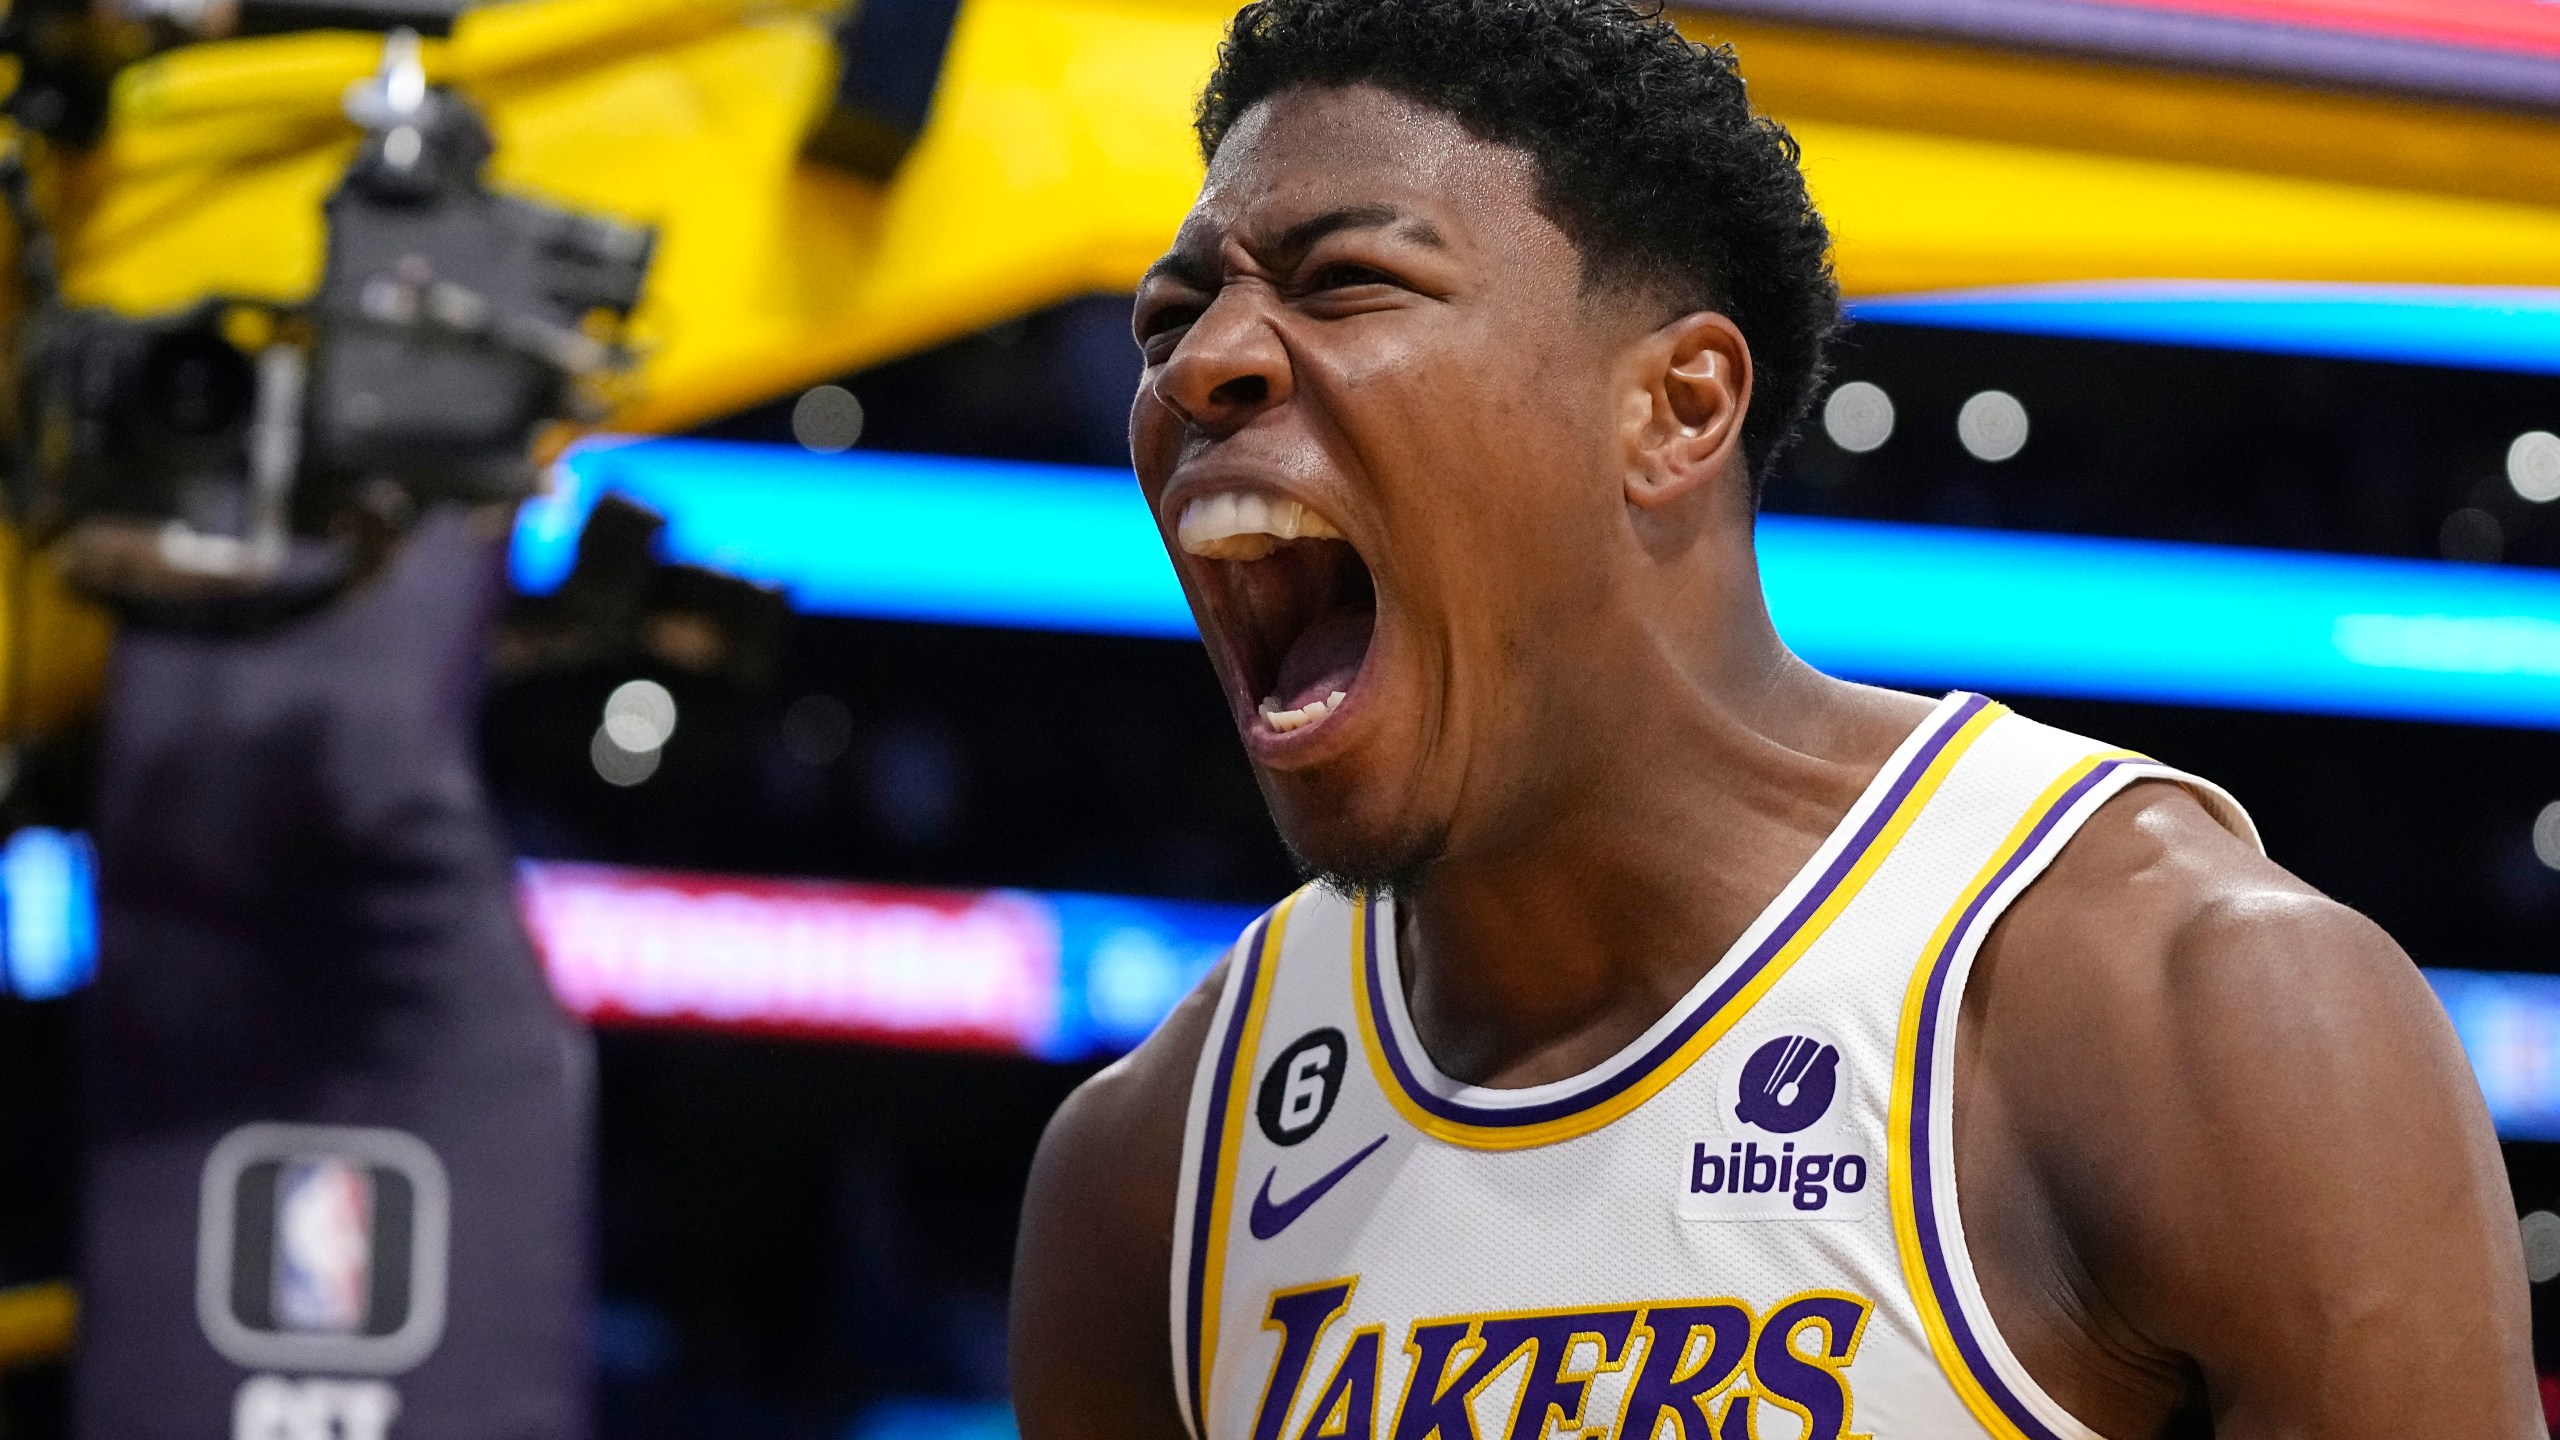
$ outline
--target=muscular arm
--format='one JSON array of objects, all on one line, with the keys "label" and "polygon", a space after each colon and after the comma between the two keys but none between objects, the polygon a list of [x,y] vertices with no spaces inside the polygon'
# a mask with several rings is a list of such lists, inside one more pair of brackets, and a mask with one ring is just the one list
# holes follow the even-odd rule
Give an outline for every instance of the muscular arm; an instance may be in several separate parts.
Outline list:
[{"label": "muscular arm", "polygon": [[1222,963],[1140,1048],[1080,1087],[1052,1119],[1039,1146],[1023,1207],[1010,1308],[1010,1377],[1020,1430],[1027,1440],[1184,1440],[1170,1356],[1169,1275],[1183,1126],[1191,1083],[1225,973]]},{"label": "muscular arm", "polygon": [[2115,800],[1998,930],[1967,993],[1956,1121],[1960,1204],[1994,1317],[2037,1380],[2092,1427],[2117,1437],[2208,1432],[2217,1437],[2541,1436],[2518,1230],[2488,1118],[2451,1028],[2417,970],[2378,927],[2310,890],[2221,831],[2183,790],[2145,784]]}]

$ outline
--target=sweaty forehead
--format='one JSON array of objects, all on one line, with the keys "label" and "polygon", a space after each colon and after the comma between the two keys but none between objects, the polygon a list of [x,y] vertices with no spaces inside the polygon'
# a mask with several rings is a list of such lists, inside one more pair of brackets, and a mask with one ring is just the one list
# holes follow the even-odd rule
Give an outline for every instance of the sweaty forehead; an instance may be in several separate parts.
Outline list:
[{"label": "sweaty forehead", "polygon": [[1289,89],[1250,108],[1224,137],[1197,202],[1183,226],[1176,250],[1198,253],[1232,241],[1259,252],[1313,217],[1347,211],[1393,213],[1396,228],[1411,236],[1427,229],[1444,249],[1464,253],[1531,245],[1550,250],[1564,238],[1537,206],[1537,168],[1525,150],[1480,139],[1448,113],[1374,86]]}]

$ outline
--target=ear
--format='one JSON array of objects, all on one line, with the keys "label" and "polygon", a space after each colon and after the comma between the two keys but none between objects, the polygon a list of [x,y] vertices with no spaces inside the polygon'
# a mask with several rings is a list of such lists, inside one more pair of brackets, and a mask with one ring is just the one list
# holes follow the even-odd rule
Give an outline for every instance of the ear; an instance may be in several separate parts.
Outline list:
[{"label": "ear", "polygon": [[1703,311],[1683,315],[1651,333],[1635,347],[1635,369],[1627,395],[1628,449],[1625,495],[1629,504],[1648,510],[1660,510],[1711,487],[1724,478],[1746,474],[1741,435],[1752,383],[1750,351],[1739,329],[1724,315]]}]

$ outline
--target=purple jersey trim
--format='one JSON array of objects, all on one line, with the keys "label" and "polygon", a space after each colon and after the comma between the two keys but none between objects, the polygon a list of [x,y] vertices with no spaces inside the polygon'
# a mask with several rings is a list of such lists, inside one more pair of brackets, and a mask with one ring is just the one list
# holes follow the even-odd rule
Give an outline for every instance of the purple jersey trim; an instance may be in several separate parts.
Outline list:
[{"label": "purple jersey trim", "polygon": [[1411,1070],[1388,1014],[1379,940],[1378,901],[1365,900],[1363,971],[1371,1014],[1378,1017],[1379,1045],[1401,1089],[1421,1108],[1439,1119],[1475,1127],[1510,1128],[1539,1124],[1575,1115],[1625,1092],[1670,1059],[1761,972],[1829,898],[1872,845],[1919,780],[1962,727],[1991,702],[1974,693],[1945,717],[1899,772],[1816,883],[1720,986],[1639,1058],[1575,1094],[1530,1106],[1499,1108],[1471,1105],[1431,1093]]},{"label": "purple jersey trim", "polygon": [[1192,1429],[1197,1440],[1206,1440],[1204,1383],[1205,1371],[1202,1343],[1203,1307],[1223,1134],[1233,1071],[1245,1026],[1253,1009],[1271,917],[1266,913],[1248,933],[1243,947],[1244,963],[1238,982],[1237,999],[1219,1050],[1206,1113],[1200,1171],[1196,1188],[1187,1283],[1186,1357]]},{"label": "purple jersey trim", "polygon": [[2035,856],[2065,815],[2119,768],[2148,762],[2116,758],[2099,764],[2050,804],[2018,847],[1973,898],[1931,962],[1918,1022],[1911,1115],[1910,1175],[1919,1243],[1927,1273],[1949,1332],[1976,1381],[2012,1424],[2033,1440],[2065,1440],[2034,1415],[1994,1369],[1963,1308],[1940,1237],[1930,1160],[1930,1125],[1937,1026],[1948,978],[1990,901],[2022,866]]},{"label": "purple jersey trim", "polygon": [[2379,90],[2439,100],[2544,110],[2560,109],[2560,60],[2453,44],[2216,15],[2185,14],[2065,0],[1715,0],[1699,9],[1739,17],[1965,41],[2184,69],[2214,70],[2321,87]]}]

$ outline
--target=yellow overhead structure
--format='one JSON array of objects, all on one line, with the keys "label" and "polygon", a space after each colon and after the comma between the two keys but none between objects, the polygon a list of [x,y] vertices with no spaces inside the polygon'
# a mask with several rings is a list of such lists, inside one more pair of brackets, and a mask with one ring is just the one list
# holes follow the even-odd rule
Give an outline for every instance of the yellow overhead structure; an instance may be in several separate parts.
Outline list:
[{"label": "yellow overhead structure", "polygon": [[[879,188],[800,154],[831,90],[836,60],[816,6],[712,0],[525,0],[470,11],[423,55],[430,76],[478,102],[498,142],[492,177],[505,188],[659,227],[661,244],[633,330],[647,356],[624,427],[677,427],[1093,289],[1125,288],[1162,245],[1200,177],[1187,132],[1190,98],[1208,69],[1225,10],[1019,0],[969,0],[952,40],[933,122],[892,185]],[[323,251],[319,205],[354,151],[358,130],[337,112],[341,93],[379,63],[379,38],[321,32],[183,47],[120,76],[103,145],[70,167],[60,191],[67,292],[74,301],[140,312],[174,309],[210,292],[291,301],[315,288]]]},{"label": "yellow overhead structure", "polygon": [[[880,188],[802,156],[800,141],[826,101],[835,63],[819,7],[778,0],[519,0],[472,11],[426,53],[431,75],[472,95],[492,119],[502,185],[660,227],[663,245],[636,326],[649,354],[620,425],[676,428],[1089,291],[1126,289],[1167,240],[1199,179],[1187,120],[1230,8],[1228,0],[966,0],[927,131],[892,183]],[[1794,126],[1852,294],[2060,280],[2147,277],[2560,285],[2560,127],[2513,115],[1747,23],[1696,13],[1691,31],[1736,44],[1760,106]],[[121,77],[104,146],[66,171],[60,191],[69,287],[75,298],[137,311],[171,309],[212,291],[293,300],[312,290],[321,252],[318,206],[356,140],[337,100],[380,56],[375,37],[325,32],[190,46],[134,67]]]},{"label": "yellow overhead structure", "polygon": [[[847,175],[801,153],[836,73],[826,0],[514,0],[469,11],[424,57],[431,77],[472,97],[491,121],[501,186],[658,227],[661,247],[633,328],[646,356],[613,423],[626,429],[678,429],[1086,292],[1126,290],[1169,239],[1201,175],[1188,123],[1233,0],[965,0],[925,134],[885,187]],[[2171,278],[2560,285],[2560,123],[2508,113],[1770,25],[1689,11],[1690,32],[1736,45],[1757,106],[1794,128],[1852,295],[2076,279]],[[211,293],[294,302],[314,290],[322,254],[320,205],[357,143],[339,97],[380,61],[379,36],[320,32],[180,47],[122,73],[101,146],[41,168],[72,300],[142,313],[179,309]],[[87,648],[79,621],[53,627]]]},{"label": "yellow overhead structure", "polygon": [[1692,16],[1687,29],[1735,45],[1757,106],[1787,122],[1801,141],[1812,190],[1835,230],[1843,287],[1864,294],[2075,280],[2154,278],[2523,285],[2560,285],[2560,121],[2445,105],[2326,93],[2290,86],[2004,54],[1939,43],[1859,37]]}]

